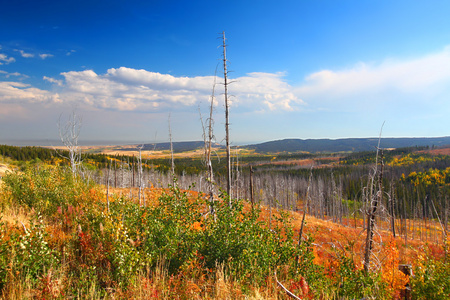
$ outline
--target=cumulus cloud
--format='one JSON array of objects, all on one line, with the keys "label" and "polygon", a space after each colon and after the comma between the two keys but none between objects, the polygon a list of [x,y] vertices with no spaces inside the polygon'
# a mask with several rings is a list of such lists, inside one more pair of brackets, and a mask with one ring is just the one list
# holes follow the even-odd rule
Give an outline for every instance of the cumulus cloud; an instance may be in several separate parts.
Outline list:
[{"label": "cumulus cloud", "polygon": [[[105,74],[97,74],[91,70],[66,72],[61,74],[65,77],[64,83],[47,77],[45,80],[55,83],[63,88],[63,93],[70,99],[77,99],[87,104],[100,108],[128,111],[140,110],[147,111],[152,111],[169,107],[173,109],[183,109],[187,106],[192,106],[202,101],[208,101],[214,81],[214,76],[180,77],[143,70],[122,67],[109,69]],[[239,106],[254,110],[293,110],[293,105],[302,104],[301,100],[292,93],[292,87],[283,81],[283,74],[252,73],[247,76],[237,78],[230,88],[234,96],[232,102],[234,106]]]},{"label": "cumulus cloud", "polygon": [[0,53],[0,65],[7,64],[14,62],[15,62],[15,58],[13,57],[8,57],[7,55]]},{"label": "cumulus cloud", "polygon": [[0,82],[0,102],[7,103],[39,103],[43,104],[52,103],[56,103],[61,102],[58,94],[32,87],[27,84],[16,82]]},{"label": "cumulus cloud", "polygon": [[39,57],[42,59],[44,59],[55,56],[51,54],[47,54],[43,53],[45,54],[39,54]]},{"label": "cumulus cloud", "polygon": [[265,73],[255,72],[243,77],[237,78],[231,86],[232,91],[236,90],[238,96],[236,98],[235,102],[239,105],[257,105],[264,104],[265,108],[271,110],[293,110],[300,105],[305,104],[294,92],[294,88],[288,84],[283,80],[284,74],[280,73],[273,74],[271,73]]},{"label": "cumulus cloud", "polygon": [[[303,82],[297,85],[291,85],[285,79],[286,74],[254,72],[238,78],[232,78],[229,91],[232,106],[238,111],[266,112],[275,111],[292,111],[304,109],[319,111],[324,110],[332,111],[337,110],[355,111],[376,105],[382,100],[389,105],[397,103],[404,104],[412,100],[426,102],[450,93],[450,47],[439,52],[410,60],[386,60],[378,64],[360,63],[351,68],[340,70],[322,70],[308,75]],[[74,102],[99,109],[123,111],[159,111],[167,109],[183,111],[209,99],[214,81],[214,76],[183,77],[137,69],[122,67],[108,69],[104,74],[98,74],[92,70],[62,72],[62,80],[44,76],[43,79],[53,84],[57,93],[38,89],[18,83],[3,83],[0,92],[0,100],[18,99],[22,101],[65,102]],[[222,92],[221,78],[217,78],[216,94],[218,101]],[[19,74],[8,73],[0,72],[9,77]],[[2,61],[9,59],[4,55]]]}]

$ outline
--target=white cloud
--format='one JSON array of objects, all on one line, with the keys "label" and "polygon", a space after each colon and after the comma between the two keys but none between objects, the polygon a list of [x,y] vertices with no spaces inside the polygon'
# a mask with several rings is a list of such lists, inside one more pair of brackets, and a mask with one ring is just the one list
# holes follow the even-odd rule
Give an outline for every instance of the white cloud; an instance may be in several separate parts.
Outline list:
[{"label": "white cloud", "polygon": [[7,64],[14,62],[15,62],[15,58],[13,57],[8,57],[7,55],[3,54],[0,53],[0,65]]},{"label": "white cloud", "polygon": [[[72,99],[72,101],[82,101],[88,105],[100,108],[128,111],[154,111],[170,107],[171,109],[182,110],[186,107],[195,105],[202,101],[208,101],[210,96],[215,76],[180,77],[143,70],[122,67],[108,69],[106,74],[100,75],[91,70],[66,72],[61,74],[66,78],[64,82],[46,77],[45,80],[52,82],[62,87],[61,94],[64,94],[66,99]],[[238,78],[229,86],[230,94],[235,95],[232,99],[232,106],[241,107],[248,110],[292,110],[295,105],[303,103],[292,92],[292,87],[285,83],[282,78],[283,74],[253,73],[247,76]]]},{"label": "white cloud", "polygon": [[20,52],[21,56],[25,58],[31,58],[35,56],[34,54],[28,53],[27,53],[23,50],[14,50]]},{"label": "white cloud", "polygon": [[43,79],[51,83],[57,84],[58,86],[62,86],[63,84],[62,80],[58,80],[50,77],[44,76],[43,75]]},{"label": "white cloud", "polygon": [[40,103],[44,104],[49,103],[54,103],[61,102],[58,94],[32,87],[27,84],[16,82],[0,82],[0,102],[11,103],[15,103],[19,102],[24,103]]},{"label": "white cloud", "polygon": [[283,79],[284,73],[278,73],[274,74],[270,73],[265,73],[255,72],[241,78],[237,78],[230,86],[232,93],[237,92],[236,103],[238,105],[255,105],[260,106],[261,102],[270,110],[294,110],[296,106],[305,104],[298,96],[294,94],[294,88],[288,84]]},{"label": "white cloud", "polygon": [[193,77],[194,78],[184,77],[177,77],[167,74],[163,74],[147,71],[143,69],[139,70],[123,67],[116,69],[112,68],[107,71],[107,77],[114,81],[132,85],[141,85],[149,87],[157,87],[161,89],[183,89],[209,91],[212,88],[213,76]]},{"label": "white cloud", "polygon": [[67,52],[66,55],[66,56],[70,56],[72,54],[76,52],[76,50],[71,50]]},{"label": "white cloud", "polygon": [[51,57],[55,56],[54,55],[50,54],[39,54],[39,56],[41,59],[45,59]]},{"label": "white cloud", "polygon": [[[397,109],[403,105],[410,105],[412,101],[424,105],[450,93],[450,47],[439,52],[409,60],[389,60],[376,64],[359,63],[352,68],[341,70],[324,70],[308,75],[303,83],[293,86],[286,82],[284,73],[268,73],[254,72],[241,77],[232,79],[229,89],[231,104],[236,111],[258,112],[277,111],[293,111],[306,108],[310,111],[363,111],[384,103],[384,108],[391,107]],[[64,80],[44,76],[43,80],[53,83],[58,94],[10,82],[0,90],[0,100],[6,101],[9,97],[32,101],[74,102],[99,109],[123,111],[161,111],[166,109],[183,111],[188,107],[194,107],[201,102],[205,103],[209,100],[215,76],[180,77],[143,70],[121,67],[108,69],[105,74],[98,74],[91,70],[66,72],[61,74]],[[216,95],[217,100],[222,103],[223,84],[221,78],[217,78]],[[1,72],[7,76],[18,76],[18,74]]]},{"label": "white cloud", "polygon": [[24,74],[18,73],[20,72],[15,72],[11,73],[1,70],[0,69],[0,74],[5,74],[3,75],[7,78],[11,78],[9,77],[13,76],[25,78],[29,78],[29,76]]}]

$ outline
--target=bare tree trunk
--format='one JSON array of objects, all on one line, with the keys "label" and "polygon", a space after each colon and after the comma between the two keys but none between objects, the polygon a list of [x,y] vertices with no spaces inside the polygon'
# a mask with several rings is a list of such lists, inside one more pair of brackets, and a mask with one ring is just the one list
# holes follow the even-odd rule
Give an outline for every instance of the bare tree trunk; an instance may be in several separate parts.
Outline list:
[{"label": "bare tree trunk", "polygon": [[[132,192],[134,177],[134,170],[130,170],[131,167],[132,169],[132,161],[130,164],[130,160],[128,156],[128,168],[130,172],[131,174],[132,172],[132,178],[129,178],[130,195],[130,199],[132,199]],[[129,175],[131,175],[130,173]]]},{"label": "bare tree trunk", "polygon": [[171,123],[170,120],[170,113],[169,115],[168,121],[169,135],[170,143],[171,159],[171,163],[172,181],[174,185],[175,183],[175,172],[174,155],[172,139]]},{"label": "bare tree trunk", "polygon": [[132,163],[131,161],[132,175],[132,187],[135,187],[135,157],[133,154]]},{"label": "bare tree trunk", "polygon": [[109,195],[109,188],[110,184],[109,181],[111,169],[112,162],[110,158],[109,169],[108,167],[107,178],[107,193],[106,197],[107,203],[107,210],[109,213],[110,208]]},{"label": "bare tree trunk", "polygon": [[114,163],[114,188],[117,188],[117,161],[115,158]]},{"label": "bare tree trunk", "polygon": [[[375,224],[375,215],[379,204],[382,200],[382,190],[383,168],[383,152],[380,148],[381,134],[380,130],[380,135],[378,143],[376,156],[375,171],[371,180],[370,187],[370,191],[368,197],[370,204],[369,213],[367,217],[367,230],[365,250],[364,257],[364,268],[365,272],[368,272],[370,267],[370,258],[372,253],[374,228]],[[375,183],[375,179],[377,175],[378,165],[378,155],[381,150],[381,166],[378,178],[378,192],[374,197],[373,190]]]},{"label": "bare tree trunk", "polygon": [[125,187],[124,178],[124,167],[123,156],[122,154],[121,161],[121,188],[124,188]]},{"label": "bare tree trunk", "polygon": [[139,148],[138,167],[138,189],[139,187],[138,196],[139,203],[140,207],[142,204],[141,200],[142,194],[142,183],[143,179],[142,177],[143,173],[142,166],[142,148],[144,147],[143,143]]},{"label": "bare tree trunk", "polygon": [[229,134],[229,113],[228,90],[228,81],[227,76],[228,72],[227,70],[226,47],[226,43],[225,32],[222,32],[223,44],[223,58],[224,80],[224,88],[225,110],[225,120],[226,142],[226,149],[227,171],[227,193],[229,197],[229,204],[231,207],[231,160]]},{"label": "bare tree trunk", "polygon": [[[207,169],[209,198],[210,206],[210,212],[213,216],[215,214],[214,207],[214,176],[212,163],[211,159],[212,147],[212,142],[214,138],[213,129],[213,115],[214,107],[215,93],[217,66],[216,68],[213,86],[212,90],[209,114],[208,125],[208,131],[207,144],[205,148],[206,152],[206,159]],[[206,136],[205,139],[206,141]]]},{"label": "bare tree trunk", "polygon": [[390,217],[391,223],[391,230],[394,238],[396,237],[395,226],[395,218],[394,201],[394,190],[392,180],[391,182],[391,188],[389,200],[390,204],[390,209],[391,219]]},{"label": "bare tree trunk", "polygon": [[254,198],[253,181],[253,175],[254,171],[251,165],[250,167],[250,197],[252,212],[254,209]]},{"label": "bare tree trunk", "polygon": [[299,233],[299,238],[298,245],[301,245],[303,232],[306,215],[306,209],[309,201],[310,193],[310,188],[312,177],[312,168],[311,171],[310,176],[309,178],[307,190],[306,197],[304,204],[303,216],[302,217],[301,227]]}]

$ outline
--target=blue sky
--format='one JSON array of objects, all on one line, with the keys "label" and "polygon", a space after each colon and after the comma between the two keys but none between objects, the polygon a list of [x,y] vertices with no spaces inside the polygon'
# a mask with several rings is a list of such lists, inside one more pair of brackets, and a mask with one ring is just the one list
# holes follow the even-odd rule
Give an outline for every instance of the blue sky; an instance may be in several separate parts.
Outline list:
[{"label": "blue sky", "polygon": [[61,114],[63,122],[74,108],[83,119],[80,141],[164,142],[168,140],[168,118],[170,114],[172,132],[174,141],[202,140],[202,133],[199,111],[206,117],[216,68],[218,64],[215,115],[215,134],[217,142],[223,142],[224,134],[220,33],[226,31],[230,78],[233,82],[229,87],[232,103],[230,108],[231,140],[235,145],[286,138],[336,138],[377,136],[384,121],[383,136],[391,137],[448,136],[450,127],[450,2],[446,1],[261,1],[126,1],[104,0],[30,1],[2,1],[0,13],[0,143],[15,140],[58,140],[57,123]]}]

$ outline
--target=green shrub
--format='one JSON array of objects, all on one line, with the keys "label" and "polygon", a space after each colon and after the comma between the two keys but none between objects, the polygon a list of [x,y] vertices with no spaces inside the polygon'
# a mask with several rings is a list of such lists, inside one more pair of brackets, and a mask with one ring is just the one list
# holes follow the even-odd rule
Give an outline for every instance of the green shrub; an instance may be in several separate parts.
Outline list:
[{"label": "green shrub", "polygon": [[26,278],[35,284],[41,276],[47,271],[57,266],[59,262],[59,254],[56,250],[51,248],[48,243],[48,234],[45,229],[42,219],[38,218],[26,229],[24,225],[23,231],[13,230],[8,230],[6,223],[0,224],[1,228],[0,263],[0,285],[2,288],[9,276],[18,276],[23,280]]},{"label": "green shrub", "polygon": [[423,259],[421,264],[417,265],[414,269],[414,275],[411,279],[412,296],[416,299],[450,299],[450,264],[446,261],[441,261],[431,257],[427,257]]},{"label": "green shrub", "polygon": [[27,206],[46,216],[50,216],[60,208],[65,209],[70,205],[75,206],[79,205],[81,200],[87,200],[81,196],[86,194],[88,189],[92,187],[80,178],[73,178],[72,173],[66,169],[43,165],[26,167],[23,171],[19,172],[8,173],[3,179],[5,188],[10,194],[14,203]]}]

